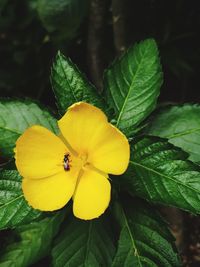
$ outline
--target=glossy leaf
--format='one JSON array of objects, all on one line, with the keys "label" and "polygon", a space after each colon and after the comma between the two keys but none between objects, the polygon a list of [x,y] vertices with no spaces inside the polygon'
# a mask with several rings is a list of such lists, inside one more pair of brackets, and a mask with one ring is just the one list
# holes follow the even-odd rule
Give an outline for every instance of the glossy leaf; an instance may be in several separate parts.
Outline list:
[{"label": "glossy leaf", "polygon": [[0,150],[1,156],[12,156],[14,152],[13,149],[15,147],[15,143],[19,136],[24,132],[26,128],[36,124],[41,125],[49,129],[54,132],[58,131],[57,130],[57,122],[50,113],[46,110],[41,109],[37,104],[30,101],[24,101],[26,102],[15,100],[1,100],[0,103]]},{"label": "glossy leaf", "polygon": [[170,233],[168,229],[166,224],[162,219],[155,211],[152,207],[141,201],[133,199],[131,204],[127,202],[123,207],[118,204],[117,209],[117,214],[118,220],[121,225],[121,231],[118,243],[118,247],[117,252],[113,261],[112,267],[162,267],[179,267],[181,266],[179,258],[176,251],[174,243],[174,239]]},{"label": "glossy leaf", "polygon": [[109,221],[105,221],[101,218],[96,220],[88,221],[83,221],[71,218],[66,225],[64,230],[60,234],[56,242],[52,252],[53,262],[53,267],[67,267],[88,266],[96,267],[103,266],[107,267],[111,266],[112,259],[114,255],[115,249],[113,242],[112,232],[109,226]]},{"label": "glossy leaf", "polygon": [[195,162],[200,162],[200,106],[196,104],[195,105],[191,104],[186,104],[182,106],[177,106],[165,108],[153,118],[149,126],[148,125],[147,133],[156,136],[163,137],[169,139],[169,142],[181,148],[185,151],[189,153],[190,155],[189,159]]},{"label": "glossy leaf", "polygon": [[64,216],[64,212],[57,212],[56,214],[46,218],[38,222],[33,222],[27,225],[22,226],[16,229],[16,233],[17,241],[10,244],[1,252],[0,259],[0,267],[24,267],[29,266],[39,260],[45,256],[49,253],[53,239],[57,233],[59,229],[60,225],[63,220]]},{"label": "glossy leaf", "polygon": [[148,39],[129,48],[127,52],[122,57],[115,61],[105,73],[105,90],[107,102],[114,109],[115,113],[116,125],[128,136],[132,136],[140,122],[142,122],[152,111],[156,106],[157,99],[162,81],[162,75],[157,46],[153,39]]},{"label": "glossy leaf", "polygon": [[53,90],[57,100],[57,105],[59,110],[62,115],[69,106],[76,102],[83,101],[90,103],[104,110],[105,105],[102,99],[99,95],[96,90],[87,80],[72,61],[68,58],[65,58],[59,51],[57,56],[52,68],[51,79]]},{"label": "glossy leaf", "polygon": [[24,198],[21,188],[21,177],[16,170],[1,170],[0,173],[0,229],[12,228],[18,225],[23,224],[30,222],[34,219],[38,218],[41,214],[41,212],[30,207]]},{"label": "glossy leaf", "polygon": [[174,206],[193,213],[200,213],[200,207],[199,203],[200,199],[200,167],[187,160],[188,154],[168,143],[166,139],[163,139],[151,137],[146,137],[140,140],[136,140],[132,145],[131,154],[131,158],[128,170],[121,181],[123,182],[130,192],[154,203],[158,203],[166,205]]}]

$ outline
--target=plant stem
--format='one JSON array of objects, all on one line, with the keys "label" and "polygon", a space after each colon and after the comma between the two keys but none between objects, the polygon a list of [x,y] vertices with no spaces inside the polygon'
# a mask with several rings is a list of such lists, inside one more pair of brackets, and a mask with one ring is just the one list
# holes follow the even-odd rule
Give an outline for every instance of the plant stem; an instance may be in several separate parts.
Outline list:
[{"label": "plant stem", "polygon": [[125,31],[125,25],[124,6],[124,2],[121,0],[112,0],[112,11],[113,27],[114,39],[114,43],[117,55],[119,55],[126,49],[127,43]]},{"label": "plant stem", "polygon": [[105,0],[91,0],[90,2],[90,6],[89,27],[88,32],[87,53],[87,61],[91,78],[92,81],[97,88],[97,89],[101,90],[102,88],[103,64],[102,57],[103,59],[103,51],[102,47],[104,34],[104,21],[106,9]]}]

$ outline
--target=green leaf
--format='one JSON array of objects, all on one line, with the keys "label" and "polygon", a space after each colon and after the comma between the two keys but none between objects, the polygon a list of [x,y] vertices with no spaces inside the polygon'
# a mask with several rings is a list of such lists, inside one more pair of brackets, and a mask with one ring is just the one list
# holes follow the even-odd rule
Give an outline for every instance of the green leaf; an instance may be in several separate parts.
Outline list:
[{"label": "green leaf", "polygon": [[16,170],[1,170],[0,173],[0,229],[12,228],[18,225],[27,223],[37,218],[41,215],[41,212],[30,207],[24,198],[21,188],[21,177]]},{"label": "green leaf", "polygon": [[195,162],[200,162],[200,106],[198,105],[186,104],[182,106],[169,107],[164,109],[153,118],[147,131],[147,133],[153,135],[161,137],[168,138],[170,143],[181,148],[185,151],[189,153],[190,155],[189,159]]},{"label": "green leaf", "polygon": [[132,202],[132,207],[128,201],[123,207],[118,205],[117,208],[117,216],[119,221],[121,225],[121,231],[118,243],[118,247],[116,255],[113,262],[112,267],[162,267],[176,267],[181,266],[177,252],[174,245],[174,239],[170,233],[166,225],[160,216],[156,213],[152,207],[141,201],[133,199]]},{"label": "green leaf", "polygon": [[54,132],[57,132],[57,122],[50,113],[46,110],[42,110],[37,104],[30,101],[6,100],[0,100],[0,150],[1,156],[6,156],[8,157],[13,155],[13,148],[15,147],[15,143],[19,136],[24,132],[26,128],[36,124],[41,125],[49,129]]},{"label": "green leaf", "polygon": [[56,242],[52,252],[53,260],[53,267],[61,267],[66,266],[75,267],[79,266],[96,267],[103,266],[107,267],[111,266],[112,259],[114,255],[115,250],[113,242],[112,232],[109,226],[109,220],[105,221],[101,217],[100,219],[89,221],[83,221],[72,218],[69,220],[63,232],[61,232]]},{"label": "green leaf", "polygon": [[49,253],[53,239],[57,233],[59,229],[60,225],[63,220],[64,216],[64,212],[57,212],[57,213],[38,222],[33,222],[29,224],[20,227],[16,230],[17,234],[17,241],[7,246],[4,251],[1,252],[0,261],[0,267],[24,267],[29,266],[39,260],[45,256]]},{"label": "green leaf", "polygon": [[57,104],[60,114],[64,114],[67,108],[71,105],[76,102],[83,101],[90,103],[104,110],[105,105],[102,99],[93,86],[89,83],[85,77],[79,70],[72,62],[69,58],[65,58],[59,51],[57,56],[52,68],[51,79],[53,90],[57,100]]},{"label": "green leaf", "polygon": [[105,75],[105,87],[108,104],[113,108],[115,112],[116,126],[122,130],[127,136],[132,136],[135,131],[137,126],[149,115],[156,106],[157,99],[162,82],[162,75],[157,46],[153,39],[148,39],[130,48],[120,59],[116,60],[106,72]]},{"label": "green leaf", "polygon": [[123,179],[120,179],[125,185],[131,193],[139,196],[150,201],[150,202],[173,206],[194,213],[200,213],[200,167],[190,161],[187,160],[188,155],[180,149],[175,147],[167,142],[167,140],[153,137],[146,137],[140,140],[137,140],[132,144],[130,164],[128,170],[124,175]]},{"label": "green leaf", "polygon": [[80,0],[58,0],[60,1],[54,0],[38,0],[37,3],[38,13],[41,20],[44,26],[48,32],[57,34],[61,35],[61,38],[73,38],[78,29],[84,17],[88,11],[88,0],[84,1]]}]

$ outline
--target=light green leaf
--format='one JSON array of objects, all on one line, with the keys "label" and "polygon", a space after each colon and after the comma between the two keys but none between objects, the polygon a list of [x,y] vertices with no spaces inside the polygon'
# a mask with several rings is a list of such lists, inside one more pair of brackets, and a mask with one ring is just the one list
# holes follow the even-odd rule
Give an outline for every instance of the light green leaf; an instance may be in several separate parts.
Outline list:
[{"label": "light green leaf", "polygon": [[21,177],[16,170],[0,170],[0,229],[12,228],[18,225],[27,223],[37,218],[41,215],[41,212],[30,207],[24,198],[21,188]]},{"label": "light green leaf", "polygon": [[53,117],[47,110],[43,110],[35,103],[30,101],[6,100],[0,100],[0,152],[1,156],[12,156],[14,152],[13,149],[15,147],[15,143],[19,136],[24,132],[26,128],[36,124],[41,125],[49,129],[54,132],[57,132],[57,122]]},{"label": "light green leaf", "polygon": [[100,267],[98,266],[110,267],[115,250],[113,240],[111,229],[109,227],[109,220],[105,221],[101,218],[96,220],[88,221],[83,221],[73,218],[68,221],[63,232],[61,232],[56,242],[52,252],[53,262],[53,267],[68,267],[66,266],[75,267],[79,266],[86,267]]},{"label": "light green leaf", "polygon": [[152,207],[141,201],[132,198],[132,205],[128,202],[122,206],[117,205],[117,216],[122,228],[119,239],[117,252],[113,261],[112,267],[162,267],[181,267],[180,261],[175,248],[174,243],[174,239],[168,230],[166,225],[160,216],[156,213]]},{"label": "light green leaf", "polygon": [[88,11],[88,0],[84,1],[80,0],[38,0],[37,3],[37,7],[39,16],[44,26],[49,33],[59,34],[61,38],[73,38],[78,29],[84,17]]},{"label": "light green leaf", "polygon": [[200,106],[196,104],[195,105],[191,104],[186,104],[182,106],[177,106],[165,108],[155,116],[152,120],[148,129],[147,128],[147,133],[153,135],[169,139],[169,142],[181,148],[185,151],[188,152],[190,156],[189,159],[195,162],[200,162]]},{"label": "light green leaf", "polygon": [[128,170],[124,175],[123,179],[120,179],[125,185],[131,193],[139,196],[150,201],[150,202],[173,206],[194,213],[200,213],[200,167],[190,161],[187,160],[188,155],[180,149],[175,147],[167,142],[167,140],[154,137],[146,137],[140,140],[137,140],[132,144],[130,164]]},{"label": "light green leaf", "polygon": [[108,104],[113,108],[115,112],[116,126],[120,128],[127,136],[132,136],[135,131],[137,126],[151,113],[156,106],[156,104],[162,82],[162,75],[157,46],[153,39],[148,39],[129,48],[127,52],[119,59],[114,62],[105,74],[105,88]]},{"label": "light green leaf", "polygon": [[1,252],[0,259],[0,267],[24,267],[29,266],[44,257],[49,253],[53,239],[57,233],[59,229],[60,225],[64,218],[64,212],[58,212],[57,213],[38,222],[33,222],[27,225],[22,226],[16,229],[17,235],[17,241],[9,245]]},{"label": "light green leaf", "polygon": [[57,104],[59,111],[63,115],[69,106],[76,102],[83,101],[90,103],[104,110],[105,105],[102,99],[95,89],[87,80],[82,73],[78,69],[75,64],[73,64],[69,58],[65,58],[59,51],[57,56],[52,68],[51,79],[53,90],[57,100]]}]

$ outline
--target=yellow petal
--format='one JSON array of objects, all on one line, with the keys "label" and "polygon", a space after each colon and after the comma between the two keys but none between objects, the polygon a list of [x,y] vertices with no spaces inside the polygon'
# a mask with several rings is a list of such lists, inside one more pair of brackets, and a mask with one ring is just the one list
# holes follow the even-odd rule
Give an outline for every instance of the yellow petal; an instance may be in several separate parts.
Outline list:
[{"label": "yellow petal", "polygon": [[64,156],[67,152],[67,149],[63,142],[55,135],[51,132],[45,128],[40,126],[32,126],[23,133],[21,137],[20,136],[16,143],[15,153],[16,165],[18,170],[23,177],[27,177],[31,179],[47,177],[63,171],[63,162]]},{"label": "yellow petal", "polygon": [[106,123],[107,119],[103,112],[99,109],[89,104],[83,102],[79,102],[74,104],[68,109],[66,113],[58,122],[58,124],[63,136],[77,153],[80,154],[88,153],[88,149],[91,144],[93,135]]},{"label": "yellow petal", "polygon": [[99,173],[95,171],[86,169],[88,170],[85,170],[80,178],[75,194],[73,197],[73,211],[75,216],[81,219],[88,220],[96,218],[103,214],[106,209],[108,206],[110,201],[111,187],[109,182],[108,179]]},{"label": "yellow petal", "polygon": [[70,173],[70,171],[63,171],[55,175],[42,179],[30,179],[24,178],[22,181],[22,188],[25,198],[31,207],[44,211],[51,211],[59,209],[63,207],[70,199],[73,195],[76,183],[76,176],[74,176],[74,172]]},{"label": "yellow petal", "polygon": [[112,125],[108,123],[98,131],[93,139],[93,143],[90,149],[90,152],[88,158],[88,162],[105,173],[109,173],[117,175],[124,173],[128,166],[130,154],[130,149],[128,141],[125,135]]},{"label": "yellow petal", "polygon": [[78,154],[83,154],[92,165],[106,173],[117,174],[122,174],[126,169],[128,165],[130,153],[129,144],[127,138],[116,128],[107,122],[107,119],[104,113],[99,109],[89,104],[83,102],[79,102],[71,106],[63,117],[59,120],[58,124],[63,135],[73,148]]}]

